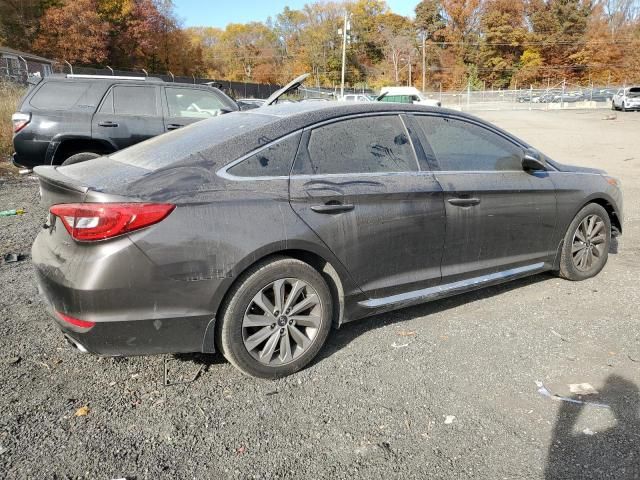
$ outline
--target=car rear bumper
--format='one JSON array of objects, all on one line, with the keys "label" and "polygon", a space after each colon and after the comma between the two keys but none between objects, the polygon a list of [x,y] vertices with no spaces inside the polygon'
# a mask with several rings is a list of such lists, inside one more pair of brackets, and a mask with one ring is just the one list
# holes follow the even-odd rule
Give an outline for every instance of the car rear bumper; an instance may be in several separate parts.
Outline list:
[{"label": "car rear bumper", "polygon": [[[147,257],[126,237],[95,247],[78,246],[71,240],[64,244],[50,237],[66,235],[66,231],[50,233],[47,229],[38,235],[32,249],[32,256],[38,289],[56,323],[66,336],[79,350],[101,355],[132,355],[213,351],[213,312],[207,309],[193,308],[202,292],[187,282],[177,282],[160,275]],[[93,324],[88,328],[81,328],[62,319],[58,313]]]}]

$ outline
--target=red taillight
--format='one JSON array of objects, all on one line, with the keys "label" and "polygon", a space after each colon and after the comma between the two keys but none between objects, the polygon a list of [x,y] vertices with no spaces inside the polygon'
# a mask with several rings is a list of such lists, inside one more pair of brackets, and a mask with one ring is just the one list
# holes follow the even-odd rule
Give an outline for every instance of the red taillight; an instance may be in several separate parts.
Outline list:
[{"label": "red taillight", "polygon": [[56,314],[59,318],[65,322],[80,328],[92,328],[95,324],[95,322],[83,320],[78,319],[64,314],[60,312],[56,312]]},{"label": "red taillight", "polygon": [[20,131],[30,123],[31,119],[31,113],[21,113],[19,112],[12,115],[13,131],[14,133],[18,133]]},{"label": "red taillight", "polygon": [[94,241],[107,239],[153,225],[164,219],[174,210],[175,206],[170,204],[132,203],[86,203],[82,204],[61,204],[52,206],[49,211],[61,220],[69,234],[77,241]]}]

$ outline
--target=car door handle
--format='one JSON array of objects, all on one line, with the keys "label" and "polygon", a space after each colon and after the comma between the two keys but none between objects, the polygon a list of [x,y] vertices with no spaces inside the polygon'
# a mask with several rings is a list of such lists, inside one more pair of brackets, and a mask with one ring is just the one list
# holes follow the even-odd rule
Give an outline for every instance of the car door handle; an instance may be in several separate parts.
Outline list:
[{"label": "car door handle", "polygon": [[481,202],[479,198],[471,197],[473,198],[452,198],[448,199],[448,203],[449,203],[454,206],[464,207],[468,207],[477,205]]},{"label": "car door handle", "polygon": [[98,125],[102,127],[118,127],[118,123],[117,123],[110,121],[102,121],[104,122],[99,122]]},{"label": "car door handle", "polygon": [[174,130],[182,127],[185,125],[179,124],[168,124],[167,126],[167,130]]},{"label": "car door handle", "polygon": [[340,213],[350,211],[356,207],[352,204],[329,203],[322,205],[317,205],[311,206],[311,210],[317,213],[325,214]]}]

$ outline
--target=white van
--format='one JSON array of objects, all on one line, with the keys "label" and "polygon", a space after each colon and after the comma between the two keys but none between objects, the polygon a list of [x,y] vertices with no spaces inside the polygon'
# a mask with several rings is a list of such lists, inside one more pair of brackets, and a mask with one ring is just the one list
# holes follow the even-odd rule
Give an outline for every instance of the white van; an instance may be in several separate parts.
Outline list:
[{"label": "white van", "polygon": [[382,102],[401,103],[407,103],[441,107],[441,102],[435,99],[428,98],[415,87],[383,87],[377,100]]}]

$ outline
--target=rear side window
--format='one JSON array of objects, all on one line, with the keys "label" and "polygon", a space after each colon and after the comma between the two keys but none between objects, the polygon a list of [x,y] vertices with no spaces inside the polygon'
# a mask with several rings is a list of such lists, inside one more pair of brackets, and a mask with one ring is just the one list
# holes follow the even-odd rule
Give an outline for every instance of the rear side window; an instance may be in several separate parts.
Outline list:
[{"label": "rear side window", "polygon": [[90,84],[85,82],[47,82],[40,88],[36,92],[29,102],[32,106],[38,109],[61,110],[65,110],[70,108],[77,104],[79,100],[83,97],[89,88]]},{"label": "rear side window", "polygon": [[461,120],[430,116],[417,116],[416,119],[435,155],[442,171],[506,171],[521,170],[522,149],[502,137],[483,127]]},{"label": "rear side window", "polygon": [[300,141],[301,134],[297,134],[280,141],[254,154],[237,164],[227,170],[228,173],[236,176],[247,177],[288,176]]},{"label": "rear side window", "polygon": [[113,105],[115,114],[120,115],[153,116],[157,116],[156,87],[136,86],[117,86],[113,88]]},{"label": "rear side window", "polygon": [[296,168],[296,173],[313,174],[336,174],[417,171],[417,165],[407,133],[399,117],[388,115],[350,119],[315,128],[311,133],[306,154],[300,158],[300,168]]}]

